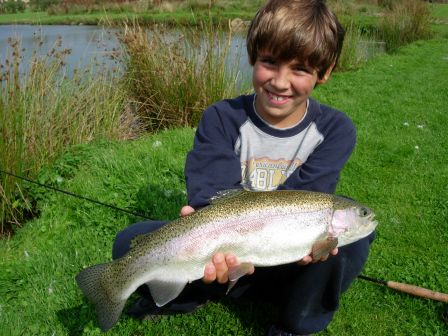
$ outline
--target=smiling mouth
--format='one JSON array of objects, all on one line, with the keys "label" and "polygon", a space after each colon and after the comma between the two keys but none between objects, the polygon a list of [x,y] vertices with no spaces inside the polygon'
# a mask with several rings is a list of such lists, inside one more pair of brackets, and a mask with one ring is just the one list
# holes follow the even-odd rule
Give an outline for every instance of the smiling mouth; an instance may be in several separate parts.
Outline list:
[{"label": "smiling mouth", "polygon": [[269,100],[275,103],[284,103],[290,99],[290,96],[281,95],[277,95],[269,91],[266,91],[268,96]]}]

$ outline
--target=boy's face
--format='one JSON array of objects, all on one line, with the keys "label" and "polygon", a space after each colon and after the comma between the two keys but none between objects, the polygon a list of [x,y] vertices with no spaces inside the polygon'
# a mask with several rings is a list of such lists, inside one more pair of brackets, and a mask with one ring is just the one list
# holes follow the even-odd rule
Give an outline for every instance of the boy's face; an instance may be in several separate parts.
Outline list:
[{"label": "boy's face", "polygon": [[256,95],[256,100],[255,105],[258,113],[265,121],[274,126],[281,128],[286,128],[296,125],[304,116],[306,109],[307,100],[317,83],[321,84],[327,81],[331,72],[332,66],[322,78],[323,79],[319,79],[316,70],[296,60],[281,62],[276,60],[268,53],[263,53],[258,56],[253,69],[253,84]]}]

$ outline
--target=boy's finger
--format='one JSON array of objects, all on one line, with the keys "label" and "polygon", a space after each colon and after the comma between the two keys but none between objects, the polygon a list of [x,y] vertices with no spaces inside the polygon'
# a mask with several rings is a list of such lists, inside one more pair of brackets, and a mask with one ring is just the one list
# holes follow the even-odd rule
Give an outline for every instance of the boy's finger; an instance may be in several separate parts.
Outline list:
[{"label": "boy's finger", "polygon": [[195,211],[193,207],[186,205],[188,206],[183,206],[180,211],[180,216],[183,217],[188,215],[194,212]]},{"label": "boy's finger", "polygon": [[218,253],[214,255],[213,259],[213,263],[216,269],[216,280],[220,283],[226,283],[228,280],[228,267],[224,256],[222,253]]},{"label": "boy's finger", "polygon": [[214,265],[212,264],[214,263],[208,263],[205,267],[204,273],[203,282],[208,284],[216,280],[216,270]]},{"label": "boy's finger", "polygon": [[314,261],[313,259],[313,262],[317,262],[321,261],[322,262],[327,260],[329,256],[329,254],[327,254],[323,256],[319,259]]},{"label": "boy's finger", "polygon": [[226,263],[228,268],[232,267],[237,265],[238,263],[236,256],[232,254],[229,254],[225,256]]},{"label": "boy's finger", "polygon": [[298,264],[302,266],[308,265],[309,263],[313,261],[312,257],[308,255],[302,258],[302,259],[298,261]]}]

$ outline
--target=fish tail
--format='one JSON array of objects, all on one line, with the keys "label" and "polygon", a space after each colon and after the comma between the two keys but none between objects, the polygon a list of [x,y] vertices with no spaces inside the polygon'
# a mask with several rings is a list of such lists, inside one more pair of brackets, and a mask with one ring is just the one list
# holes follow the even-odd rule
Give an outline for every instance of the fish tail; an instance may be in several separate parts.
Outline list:
[{"label": "fish tail", "polygon": [[126,300],[122,300],[117,302],[111,299],[110,295],[104,287],[101,282],[105,275],[105,271],[112,265],[109,264],[100,264],[89,267],[83,270],[75,277],[78,285],[86,297],[94,304],[99,325],[102,331],[106,331],[113,327],[118,320],[125,304]]}]

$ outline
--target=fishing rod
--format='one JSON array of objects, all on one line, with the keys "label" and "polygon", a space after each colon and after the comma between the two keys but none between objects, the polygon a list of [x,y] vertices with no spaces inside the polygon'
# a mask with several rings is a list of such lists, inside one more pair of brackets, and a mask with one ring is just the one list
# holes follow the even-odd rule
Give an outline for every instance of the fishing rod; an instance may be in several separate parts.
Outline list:
[{"label": "fishing rod", "polygon": [[[359,275],[358,278],[364,280],[382,285],[393,289],[397,291],[420,297],[448,303],[448,294],[434,291],[428,289],[413,285],[391,281],[387,281],[370,277],[363,275]],[[134,212],[108,204],[80,195],[64,190],[38,182],[31,179],[8,172],[0,169],[0,172],[14,177],[40,186],[58,192],[80,199],[103,206],[110,208],[114,210],[140,217],[144,219],[150,219],[144,214]],[[448,324],[448,310],[444,317]]]},{"label": "fishing rod", "polygon": [[362,275],[359,275],[358,278],[371,282],[379,284],[395,290],[401,292],[420,297],[448,303],[448,294],[443,293],[434,291],[428,289],[413,285],[397,282],[378,279]]},{"label": "fishing rod", "polygon": [[0,172],[13,177],[35,184],[44,188],[50,189],[57,192],[61,193],[80,199],[106,207],[113,209],[113,210],[122,212],[149,220],[149,218],[144,214],[134,212],[108,204],[101,202],[97,200],[93,199],[64,190],[48,185],[35,181],[26,177],[20,176],[4,170],[0,169]]}]

